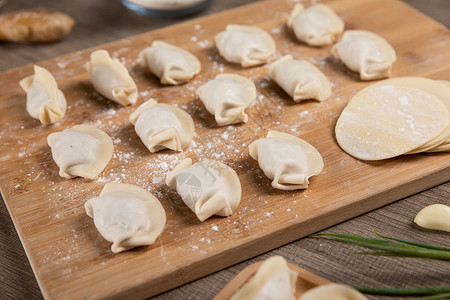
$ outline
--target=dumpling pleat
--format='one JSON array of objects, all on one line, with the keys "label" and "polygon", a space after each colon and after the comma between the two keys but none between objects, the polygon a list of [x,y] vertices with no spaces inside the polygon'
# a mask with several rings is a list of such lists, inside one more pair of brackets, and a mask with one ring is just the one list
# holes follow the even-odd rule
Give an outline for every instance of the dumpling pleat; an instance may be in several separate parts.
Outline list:
[{"label": "dumpling pleat", "polygon": [[[206,195],[200,200],[195,203],[195,212],[200,221],[203,221],[215,214],[217,214],[227,208],[228,208],[230,212],[232,211],[228,202],[223,192],[219,191],[210,196]],[[232,213],[224,215],[225,214],[218,214],[222,216],[227,216]]]},{"label": "dumpling pleat", "polygon": [[148,137],[148,146],[150,150],[154,152],[167,148],[172,150],[181,151],[182,149],[178,131],[174,128],[169,128]]}]

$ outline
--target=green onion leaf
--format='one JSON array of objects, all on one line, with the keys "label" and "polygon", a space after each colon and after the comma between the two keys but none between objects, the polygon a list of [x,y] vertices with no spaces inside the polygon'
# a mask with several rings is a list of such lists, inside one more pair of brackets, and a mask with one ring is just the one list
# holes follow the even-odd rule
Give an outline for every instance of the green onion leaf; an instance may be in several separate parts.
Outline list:
[{"label": "green onion leaf", "polygon": [[450,247],[448,247],[437,245],[433,245],[425,243],[413,241],[399,239],[382,235],[374,231],[377,235],[385,239],[387,239],[397,241],[403,243],[417,246],[425,248],[433,249],[437,250],[450,251]]},{"label": "green onion leaf", "polygon": [[396,239],[384,236],[380,236],[383,238],[398,241],[398,242],[387,241],[378,239],[369,238],[353,235],[333,233],[317,233],[310,236],[325,236],[341,242],[354,244],[357,245],[374,250],[379,250],[376,252],[366,252],[362,254],[385,256],[406,257],[425,258],[445,260],[450,260],[450,250],[446,247],[410,241]]}]

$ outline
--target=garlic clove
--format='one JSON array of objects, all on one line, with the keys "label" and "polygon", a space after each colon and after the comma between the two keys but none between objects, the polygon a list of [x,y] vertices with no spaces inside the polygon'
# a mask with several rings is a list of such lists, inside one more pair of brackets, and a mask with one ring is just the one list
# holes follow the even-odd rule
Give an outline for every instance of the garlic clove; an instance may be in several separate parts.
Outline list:
[{"label": "garlic clove", "polygon": [[414,222],[418,225],[424,228],[430,229],[439,230],[450,232],[450,207],[442,204],[435,204],[426,207],[421,210],[415,217]]}]

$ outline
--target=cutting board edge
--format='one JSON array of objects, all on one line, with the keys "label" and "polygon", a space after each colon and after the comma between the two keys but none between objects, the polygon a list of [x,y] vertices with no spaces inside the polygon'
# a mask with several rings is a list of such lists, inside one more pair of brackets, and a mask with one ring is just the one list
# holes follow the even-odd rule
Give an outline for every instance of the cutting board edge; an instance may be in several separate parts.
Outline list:
[{"label": "cutting board edge", "polygon": [[39,275],[39,271],[36,263],[34,259],[31,255],[31,252],[27,242],[23,237],[23,234],[19,222],[16,218],[15,214],[11,213],[12,209],[9,202],[7,201],[5,196],[3,184],[0,183],[0,193],[4,203],[8,211],[9,215],[11,219],[20,241],[24,249],[24,251],[29,262],[35,278],[37,282],[42,294],[45,299],[50,299],[50,294],[44,282]]}]

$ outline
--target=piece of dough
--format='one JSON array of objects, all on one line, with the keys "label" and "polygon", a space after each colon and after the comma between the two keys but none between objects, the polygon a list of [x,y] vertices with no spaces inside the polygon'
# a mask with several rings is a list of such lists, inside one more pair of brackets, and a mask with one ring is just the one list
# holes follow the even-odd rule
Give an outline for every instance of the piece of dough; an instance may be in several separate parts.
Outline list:
[{"label": "piece of dough", "polygon": [[158,103],[155,99],[150,99],[137,108],[130,116],[130,121],[135,127],[135,131],[147,148],[153,153],[165,149],[180,151],[187,147],[191,143],[195,130],[194,123],[191,116],[181,109],[168,104]]},{"label": "piece of dough", "polygon": [[27,94],[26,109],[30,116],[39,120],[43,124],[51,124],[56,122],[64,116],[66,111],[66,100],[64,94],[59,90],[55,79],[49,71],[39,66],[35,65],[34,68],[34,75],[29,76],[21,80],[19,83],[22,88]]},{"label": "piece of dough", "polygon": [[295,296],[296,282],[298,274],[297,272],[290,270],[284,258],[280,256],[273,256],[263,262],[254,276],[233,295],[230,300],[295,300]]},{"label": "piece of dough", "polygon": [[47,138],[48,144],[51,148],[53,159],[60,169],[58,174],[62,177],[70,179],[78,176],[90,179],[96,178],[101,171],[105,168],[112,156],[113,150],[113,144],[111,139],[106,133],[99,129],[93,127],[82,125],[77,125],[69,129],[63,131],[50,134]]},{"label": "piece of dough", "polygon": [[244,110],[256,99],[256,89],[254,84],[249,78],[234,74],[219,74],[212,80],[200,86],[197,91],[198,96],[205,106],[208,111],[215,116],[216,122],[221,126],[248,121],[248,117]]},{"label": "piece of dough", "polygon": [[392,64],[396,61],[396,55],[395,51],[389,43],[382,37],[372,32],[361,30],[346,30],[341,40],[332,47],[331,52],[334,57],[340,60],[351,70],[355,72],[359,72],[361,80],[372,80],[390,77],[391,75]]},{"label": "piece of dough", "polygon": [[228,24],[226,30],[219,33],[215,36],[215,44],[221,56],[225,58],[228,62],[241,64],[242,67],[249,67],[259,65],[266,63],[275,52],[276,48],[273,38],[265,31],[255,26]]},{"label": "piece of dough", "polygon": [[201,69],[201,65],[198,59],[191,53],[183,49],[159,40],[154,40],[150,48],[149,46],[140,52],[139,57],[142,64],[149,68],[152,73],[160,79],[161,84],[174,85],[178,85],[190,81],[195,75],[199,73]]},{"label": "piece of dough", "polygon": [[296,4],[291,14],[287,23],[288,27],[293,30],[295,35],[298,40],[306,43],[311,46],[321,46],[330,45],[334,43],[338,37],[344,30],[344,22],[327,6],[323,4],[316,4],[306,9],[305,10],[303,4]]},{"label": "piece of dough", "polygon": [[137,86],[125,67],[118,61],[111,58],[106,50],[98,50],[91,52],[90,61],[87,66],[89,72],[91,76],[91,80],[94,87],[101,95],[124,106],[136,103],[138,94]]},{"label": "piece of dough", "polygon": [[450,232],[450,207],[446,205],[442,204],[436,204],[425,207],[415,216],[414,222],[418,225],[424,228],[430,229],[439,230]]},{"label": "piece of dough", "polygon": [[271,130],[268,134],[266,138],[260,139],[253,142],[249,145],[250,156],[257,161],[266,176],[272,180],[272,187],[283,190],[307,189],[309,182],[309,177],[319,174],[322,170],[324,165],[323,160],[319,152],[311,145],[305,141],[289,134]]},{"label": "piece of dough", "polygon": [[[429,149],[425,150],[425,152],[450,152],[450,135],[449,137],[440,143]],[[436,82],[437,82],[444,85],[447,89],[448,92],[446,93],[450,93],[450,81],[442,80],[436,80]],[[449,111],[450,114],[450,108],[447,104],[447,108]],[[450,133],[450,128],[448,130]]]},{"label": "piece of dough", "polygon": [[400,155],[409,153],[440,136],[450,125],[450,115],[447,107],[450,103],[450,95],[442,84],[426,78],[407,77],[384,80],[368,86],[354,96],[343,111],[336,124],[336,138],[341,148],[349,154],[359,159],[368,160],[377,160],[390,158]]},{"label": "piece of dough", "polygon": [[329,299],[336,300],[369,300],[364,295],[355,289],[349,286],[341,284],[327,284],[325,285],[321,285],[311,289],[305,292],[298,300],[331,300]]},{"label": "piece of dough", "polygon": [[201,222],[214,215],[228,217],[237,209],[241,199],[241,185],[238,176],[234,170],[222,163],[214,160],[207,159],[201,160],[194,164],[190,158],[185,159],[167,176],[166,181],[168,187],[175,188],[185,203],[196,215]]},{"label": "piece of dough", "polygon": [[166,216],[165,211],[159,200],[147,191],[134,185],[119,183],[107,183],[98,197],[88,200],[85,204],[85,208],[87,215],[94,219],[95,226],[104,239],[112,243],[111,248],[112,252],[116,253],[128,250],[135,247],[153,244],[161,233],[166,223]]},{"label": "piece of dough", "polygon": [[269,67],[269,77],[273,80],[297,102],[308,99],[314,99],[320,101],[326,100],[331,94],[331,85],[327,77],[316,67],[312,64],[304,60],[293,60],[292,55],[286,55],[278,60]]},{"label": "piece of dough", "polygon": [[[418,88],[424,91],[434,95],[438,97],[446,107],[447,112],[450,116],[450,87],[442,84],[442,81],[438,81],[425,78],[417,77],[402,77],[400,78],[396,78],[376,83],[372,86],[378,86],[387,83],[397,84],[413,88]],[[450,140],[450,122],[445,130],[440,133],[437,137],[432,139],[424,144],[408,152],[407,154],[411,154],[425,151],[430,152],[446,151],[446,145]]]},{"label": "piece of dough", "polygon": [[[380,86],[384,85],[389,84],[401,85],[406,87],[417,88],[434,95],[438,97],[442,101],[446,107],[450,116],[450,86],[442,86],[443,81],[436,80],[432,80],[427,78],[419,77],[400,77],[374,83],[370,86],[373,87]],[[408,152],[407,154],[412,154],[426,151],[429,152],[434,152],[445,151],[445,144],[450,138],[450,122],[446,129],[439,135],[435,138],[420,146]]]}]

